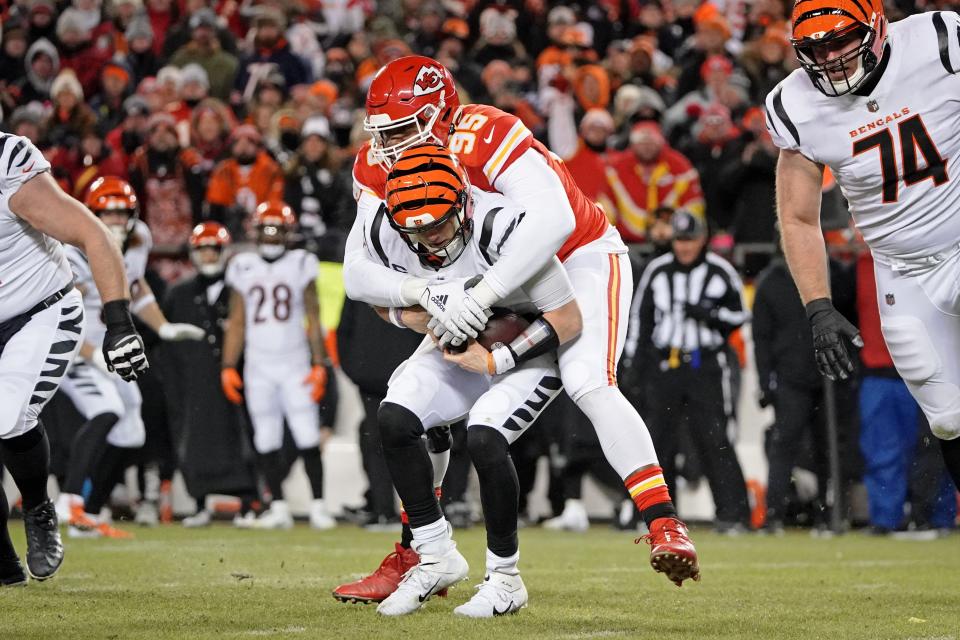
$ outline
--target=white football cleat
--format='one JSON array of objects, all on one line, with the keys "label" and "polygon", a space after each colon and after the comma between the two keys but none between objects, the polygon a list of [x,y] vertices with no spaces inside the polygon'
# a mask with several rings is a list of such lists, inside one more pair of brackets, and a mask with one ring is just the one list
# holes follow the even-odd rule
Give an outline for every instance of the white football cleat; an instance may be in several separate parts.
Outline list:
[{"label": "white football cleat", "polygon": [[580,533],[588,532],[589,526],[589,520],[585,509],[581,501],[577,499],[566,499],[563,512],[558,516],[548,520],[543,523],[543,528],[554,530],[562,530]]},{"label": "white football cleat", "polygon": [[311,529],[322,530],[327,530],[335,528],[337,524],[333,516],[329,514],[323,500],[313,500],[309,512],[309,521]]},{"label": "white football cleat", "polygon": [[241,529],[252,529],[256,520],[256,515],[254,511],[250,510],[245,513],[237,513],[233,519],[233,527]]},{"label": "white football cleat", "polygon": [[149,500],[142,500],[137,507],[134,520],[136,524],[146,527],[156,527],[159,523],[159,511],[156,502]]},{"label": "white football cleat", "polygon": [[293,528],[294,521],[287,504],[284,500],[274,500],[267,511],[263,512],[254,522],[252,528],[257,529],[278,529],[287,530]]},{"label": "white football cleat", "polygon": [[516,613],[522,608],[526,606],[528,601],[528,593],[520,576],[491,572],[486,577],[484,582],[477,586],[477,593],[467,602],[454,609],[454,615],[475,618],[487,618]]},{"label": "white football cleat", "polygon": [[78,505],[81,509],[84,503],[82,497],[76,494],[62,493],[58,497],[55,506],[57,517],[60,524],[67,524],[71,518],[73,505]]},{"label": "white football cleat", "polygon": [[382,615],[395,616],[410,614],[422,607],[427,600],[438,592],[466,579],[469,569],[468,563],[456,548],[456,544],[451,541],[449,550],[440,556],[421,554],[419,563],[406,572],[397,589],[378,605],[377,612]]},{"label": "white football cleat", "polygon": [[210,525],[212,521],[212,513],[206,509],[201,509],[194,515],[184,518],[182,525],[187,528],[197,528],[206,527]]}]

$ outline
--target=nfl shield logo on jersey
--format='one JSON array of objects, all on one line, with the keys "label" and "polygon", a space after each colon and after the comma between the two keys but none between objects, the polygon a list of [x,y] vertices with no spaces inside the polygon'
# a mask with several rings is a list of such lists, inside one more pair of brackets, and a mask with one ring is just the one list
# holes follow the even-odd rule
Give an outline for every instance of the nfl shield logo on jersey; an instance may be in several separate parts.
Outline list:
[{"label": "nfl shield logo on jersey", "polygon": [[888,306],[894,306],[895,304],[895,298],[894,294],[890,293],[886,293],[888,294],[885,294],[885,301]]}]

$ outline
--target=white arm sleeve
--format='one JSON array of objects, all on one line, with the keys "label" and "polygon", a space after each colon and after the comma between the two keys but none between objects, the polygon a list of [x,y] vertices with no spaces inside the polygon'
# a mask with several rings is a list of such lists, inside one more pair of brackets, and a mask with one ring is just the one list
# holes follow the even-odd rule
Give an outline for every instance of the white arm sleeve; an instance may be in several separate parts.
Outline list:
[{"label": "white arm sleeve", "polygon": [[557,257],[553,256],[543,268],[529,281],[521,287],[538,310],[545,313],[559,308],[574,299],[575,295],[568,275]]},{"label": "white arm sleeve", "polygon": [[559,176],[549,165],[541,154],[532,149],[528,149],[497,177],[494,187],[526,213],[525,218],[516,228],[511,239],[512,246],[523,247],[523,251],[509,251],[482,277],[496,295],[502,298],[529,280],[545,266],[551,257],[555,255],[573,231],[576,225],[574,214]]},{"label": "white arm sleeve", "polygon": [[389,268],[379,256],[374,254],[370,246],[372,239],[368,237],[370,221],[374,219],[382,202],[367,192],[362,192],[357,202],[357,216],[346,241],[343,276],[346,295],[353,300],[384,307],[404,307],[419,303],[404,296],[404,283],[413,278]]}]

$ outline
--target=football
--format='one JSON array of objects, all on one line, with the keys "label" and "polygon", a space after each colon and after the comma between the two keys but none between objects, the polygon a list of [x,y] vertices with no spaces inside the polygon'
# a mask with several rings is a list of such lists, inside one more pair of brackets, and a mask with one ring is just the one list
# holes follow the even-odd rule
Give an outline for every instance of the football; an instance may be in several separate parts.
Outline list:
[{"label": "football", "polygon": [[[496,307],[492,309],[493,313],[486,326],[476,340],[480,345],[489,350],[497,343],[509,344],[529,326],[530,322],[518,314],[509,309]],[[449,350],[456,353],[466,350],[467,342],[456,347],[450,346]]]}]

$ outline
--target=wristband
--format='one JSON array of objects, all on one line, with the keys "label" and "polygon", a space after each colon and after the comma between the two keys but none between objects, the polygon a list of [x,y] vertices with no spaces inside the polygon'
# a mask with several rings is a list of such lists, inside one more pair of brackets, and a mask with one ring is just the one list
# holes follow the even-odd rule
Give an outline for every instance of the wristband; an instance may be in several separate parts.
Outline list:
[{"label": "wristband", "polygon": [[409,328],[402,322],[402,318],[403,308],[391,307],[388,310],[388,316],[390,323],[399,328],[404,329]]},{"label": "wristband", "polygon": [[500,375],[510,370],[516,366],[517,360],[509,347],[501,344],[493,349],[488,355],[487,366],[489,375]]},{"label": "wristband", "polygon": [[154,294],[148,294],[132,302],[130,309],[133,313],[137,314],[148,305],[156,301]]},{"label": "wristband", "polygon": [[109,328],[119,327],[126,328],[133,326],[133,322],[130,312],[130,301],[126,299],[120,299],[107,302],[103,304],[102,313],[104,324]]}]

